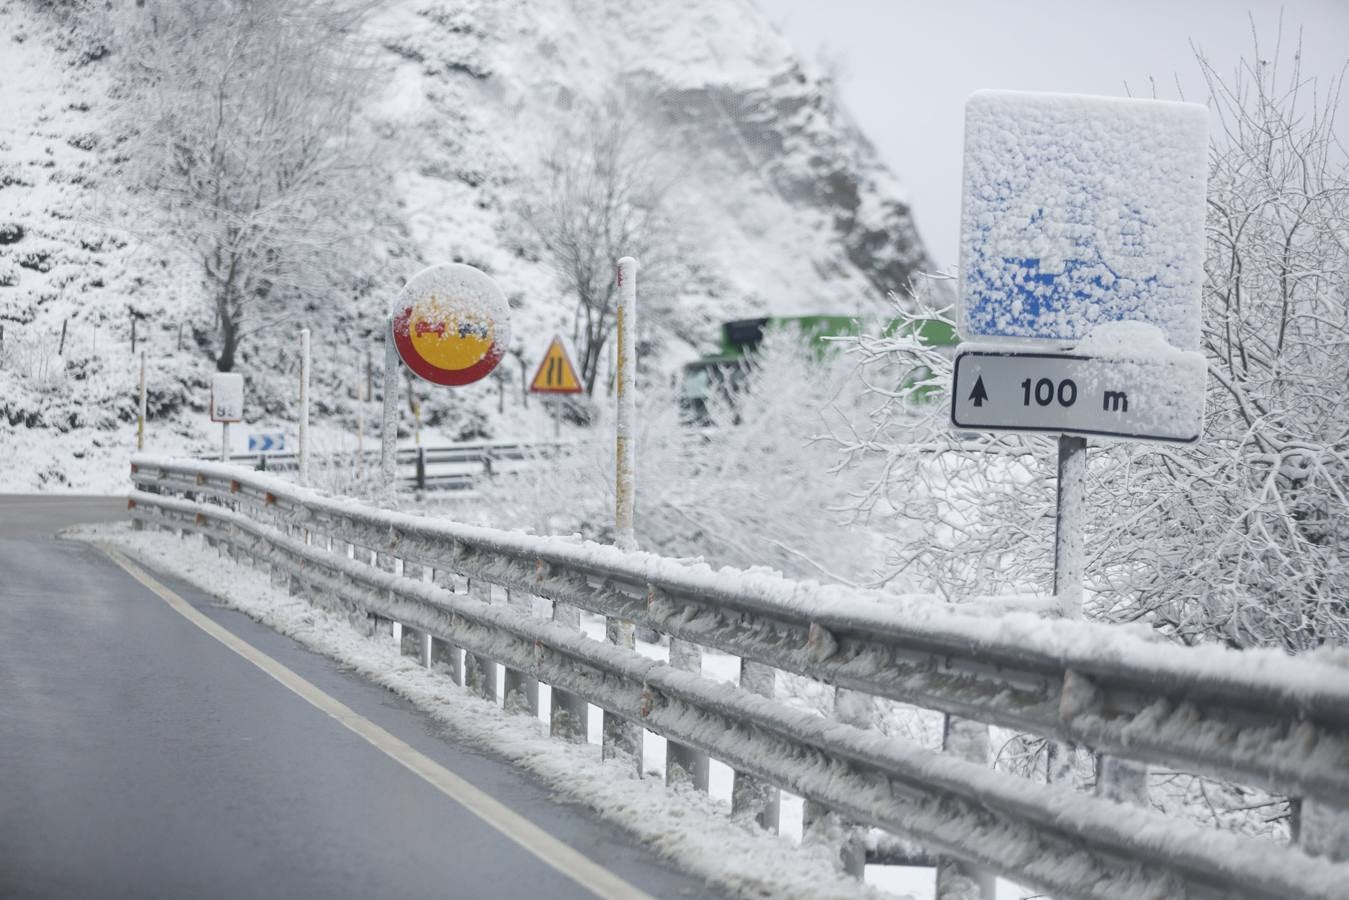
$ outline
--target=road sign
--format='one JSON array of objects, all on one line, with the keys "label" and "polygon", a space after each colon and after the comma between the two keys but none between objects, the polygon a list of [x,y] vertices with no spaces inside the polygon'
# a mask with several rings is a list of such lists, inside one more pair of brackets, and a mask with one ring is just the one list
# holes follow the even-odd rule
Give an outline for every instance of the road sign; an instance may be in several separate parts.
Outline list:
[{"label": "road sign", "polygon": [[210,401],[210,419],[215,422],[228,423],[241,421],[244,398],[243,375],[236,373],[216,373],[212,375]]},{"label": "road sign", "polygon": [[286,434],[277,432],[269,433],[250,434],[248,440],[248,451],[261,453],[276,452],[284,452],[286,448]]},{"label": "road sign", "polygon": [[503,357],[509,344],[509,307],[500,289],[490,277],[474,267],[461,264],[432,266],[419,272],[404,287],[390,311],[391,330],[399,357],[415,374],[435,384],[453,386],[469,384],[488,375]]},{"label": "road sign", "polygon": [[967,102],[961,233],[961,335],[967,340],[1006,338],[1075,342],[1105,321],[1135,321],[1158,326],[1172,346],[1185,351],[1199,349],[1200,295],[1203,278],[1207,111],[1202,104],[981,90]]},{"label": "road sign", "polygon": [[535,374],[530,386],[530,391],[536,393],[565,394],[575,394],[583,392],[583,388],[560,337],[555,336],[549,346]]},{"label": "road sign", "polygon": [[956,356],[952,398],[952,423],[958,428],[976,431],[1022,431],[1104,436],[1138,440],[1194,442],[1202,429],[1205,362],[1200,352],[1166,353],[1141,365],[1120,359],[1070,354],[962,349]]}]

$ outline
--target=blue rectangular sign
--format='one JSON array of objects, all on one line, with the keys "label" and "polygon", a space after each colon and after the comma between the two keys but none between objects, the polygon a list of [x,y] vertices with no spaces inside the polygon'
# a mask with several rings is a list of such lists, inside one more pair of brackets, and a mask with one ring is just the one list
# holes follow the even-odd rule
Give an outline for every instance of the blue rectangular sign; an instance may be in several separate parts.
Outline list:
[{"label": "blue rectangular sign", "polygon": [[1175,349],[1192,350],[1199,347],[1207,155],[1207,110],[1199,104],[1068,95],[985,91],[974,94],[967,103],[961,241],[961,334],[967,340],[986,338],[1036,339],[1069,345],[1086,337],[1097,324],[1116,320],[1156,325]]}]

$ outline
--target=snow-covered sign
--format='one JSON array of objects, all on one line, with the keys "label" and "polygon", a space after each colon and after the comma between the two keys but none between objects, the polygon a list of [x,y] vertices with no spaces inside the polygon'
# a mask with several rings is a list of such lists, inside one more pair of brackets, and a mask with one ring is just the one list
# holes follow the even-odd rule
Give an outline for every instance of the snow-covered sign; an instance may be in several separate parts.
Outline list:
[{"label": "snow-covered sign", "polygon": [[569,394],[581,393],[583,389],[578,376],[560,336],[555,336],[546,351],[530,385],[530,391],[536,393]]},{"label": "snow-covered sign", "polygon": [[[1179,442],[1197,441],[1202,423],[1205,359],[1199,351],[1172,351],[1153,326],[1121,323],[1097,329],[1078,354],[983,350],[967,345],[959,351],[953,384],[952,422],[958,427],[973,430],[1039,431]],[[1102,340],[1118,331],[1113,347]],[[1149,339],[1155,355],[1145,353]]]},{"label": "snow-covered sign", "polygon": [[509,345],[509,306],[503,293],[490,277],[472,266],[461,264],[431,266],[416,274],[404,287],[389,312],[395,346],[401,359],[415,374],[435,384],[453,386],[469,384],[486,376],[496,367]]},{"label": "snow-covered sign", "polygon": [[215,422],[229,423],[241,421],[244,399],[244,390],[243,375],[236,373],[216,373],[212,375],[210,401],[210,419]]},{"label": "snow-covered sign", "polygon": [[988,91],[974,94],[967,103],[961,250],[960,327],[965,341],[957,355],[951,420],[957,428],[1101,434],[1140,439],[1194,441],[1202,425],[1205,362],[1199,349],[1207,153],[1207,111],[1202,105],[1148,100]]},{"label": "snow-covered sign", "polygon": [[962,336],[967,339],[1020,338],[1073,342],[1085,337],[1097,323],[1109,321],[1142,321],[1159,327],[1173,347],[1186,350],[1198,348],[1200,294],[1203,276],[1207,133],[1207,108],[1197,104],[1070,95],[984,91],[973,94],[967,103],[962,216],[961,264]]}]

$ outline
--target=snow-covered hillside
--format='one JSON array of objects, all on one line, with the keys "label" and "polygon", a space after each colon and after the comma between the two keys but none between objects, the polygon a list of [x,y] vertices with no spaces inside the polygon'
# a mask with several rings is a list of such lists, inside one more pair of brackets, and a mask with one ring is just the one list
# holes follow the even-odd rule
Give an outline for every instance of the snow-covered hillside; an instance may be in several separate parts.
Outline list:
[{"label": "snow-covered hillside", "polygon": [[[683,234],[681,276],[661,302],[667,314],[642,318],[647,377],[667,379],[680,363],[713,348],[719,321],[762,314],[883,312],[886,294],[929,265],[896,180],[833,101],[831,89],[747,0],[619,3],[606,0],[481,0],[440,5],[400,0],[382,6],[362,28],[374,51],[375,78],[362,123],[376,138],[397,226],[372,253],[371,290],[314,304],[245,339],[238,368],[248,377],[251,423],[284,427],[293,417],[297,330],[306,324],[315,332],[315,414],[322,442],[336,449],[355,431],[354,385],[362,376],[384,305],[406,277],[425,264],[462,259],[498,279],[514,307],[512,333],[522,361],[508,360],[510,385],[491,380],[457,391],[419,387],[429,428],[445,438],[516,435],[530,430],[538,404],[526,411],[519,393],[521,367],[532,368],[554,332],[570,334],[574,306],[515,218],[551,140],[605,97],[621,95],[636,124],[655,132],[681,173],[676,190]],[[136,359],[131,350],[132,320],[150,372],[148,444],[161,450],[205,450],[217,439],[204,414],[215,326],[195,262],[175,253],[155,217],[125,195],[117,104],[120,59],[93,11],[62,20],[19,0],[0,2],[0,322],[5,328],[0,358],[0,490],[117,489],[134,439]]]}]

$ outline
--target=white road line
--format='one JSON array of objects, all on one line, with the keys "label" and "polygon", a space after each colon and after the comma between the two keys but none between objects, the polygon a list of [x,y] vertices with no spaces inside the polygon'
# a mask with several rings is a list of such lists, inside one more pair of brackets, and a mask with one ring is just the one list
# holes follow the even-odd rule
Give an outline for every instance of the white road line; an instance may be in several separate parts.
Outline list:
[{"label": "white road line", "polygon": [[443,794],[463,806],[512,841],[598,897],[616,900],[650,900],[654,899],[570,847],[384,729],[359,714],[258,649],[211,620],[116,549],[99,544],[106,555],[185,618],[317,708],[426,781]]}]

